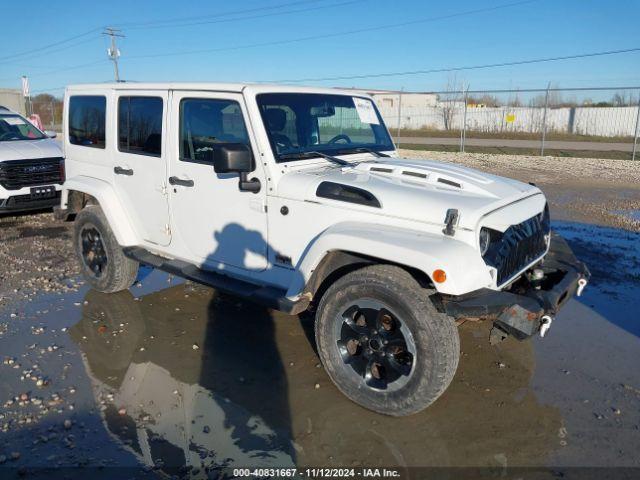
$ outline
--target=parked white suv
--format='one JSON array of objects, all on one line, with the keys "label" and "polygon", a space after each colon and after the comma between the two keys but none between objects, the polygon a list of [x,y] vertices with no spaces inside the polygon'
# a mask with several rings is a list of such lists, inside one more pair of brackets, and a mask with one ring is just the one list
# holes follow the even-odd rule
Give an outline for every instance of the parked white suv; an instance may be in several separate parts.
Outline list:
[{"label": "parked white suv", "polygon": [[443,393],[454,376],[460,355],[457,325],[468,318],[492,320],[494,341],[511,334],[521,339],[547,330],[559,307],[585,285],[590,274],[561,238],[551,233],[545,196],[535,186],[446,163],[400,159],[372,98],[353,91],[240,84],[116,84],[68,86],[65,96],[64,140],[67,174],[62,196],[62,212],[75,217],[75,247],[89,285],[103,292],[115,292],[132,286],[140,262],[295,315],[309,309],[316,310],[315,331],[319,355],[331,379],[351,400],[380,413],[405,416],[429,405]]},{"label": "parked white suv", "polygon": [[64,163],[60,147],[57,142],[51,139],[56,134],[49,132],[42,132],[21,115],[0,105],[0,214],[4,213],[49,208],[60,205],[60,192],[64,177]]}]

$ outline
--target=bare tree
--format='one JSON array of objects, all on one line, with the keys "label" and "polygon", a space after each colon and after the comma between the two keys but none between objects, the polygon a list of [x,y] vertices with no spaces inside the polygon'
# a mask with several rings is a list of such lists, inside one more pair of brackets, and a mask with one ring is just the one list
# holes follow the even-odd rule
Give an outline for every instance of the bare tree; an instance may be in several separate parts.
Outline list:
[{"label": "bare tree", "polygon": [[453,121],[455,110],[458,107],[462,97],[462,84],[458,82],[456,76],[448,76],[447,84],[445,90],[444,98],[439,96],[438,101],[438,107],[442,116],[445,130],[451,130],[453,127]]}]

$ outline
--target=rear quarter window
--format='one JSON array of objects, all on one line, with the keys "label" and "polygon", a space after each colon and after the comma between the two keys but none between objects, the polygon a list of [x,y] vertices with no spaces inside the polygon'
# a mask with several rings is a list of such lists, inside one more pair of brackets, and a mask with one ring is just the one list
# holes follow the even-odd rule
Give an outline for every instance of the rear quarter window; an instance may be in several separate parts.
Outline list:
[{"label": "rear quarter window", "polygon": [[106,96],[77,96],[71,96],[69,102],[69,117],[68,121],[69,127],[69,141],[71,144],[94,148],[105,149],[106,102]]}]

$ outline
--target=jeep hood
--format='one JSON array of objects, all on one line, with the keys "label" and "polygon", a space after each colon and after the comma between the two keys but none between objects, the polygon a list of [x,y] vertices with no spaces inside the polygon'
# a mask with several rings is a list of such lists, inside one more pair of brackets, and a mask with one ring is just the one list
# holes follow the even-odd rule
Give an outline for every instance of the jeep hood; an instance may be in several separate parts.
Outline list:
[{"label": "jeep hood", "polygon": [[[423,160],[384,158],[376,161],[367,161],[352,166],[342,167],[322,161],[317,164],[300,166],[291,163],[278,185],[278,196],[286,198],[324,203],[345,208],[355,209],[429,223],[443,225],[447,209],[457,209],[459,213],[459,227],[473,230],[482,217],[500,208],[528,197],[539,195],[539,202],[527,202],[529,210],[533,204],[538,211],[524,211],[517,215],[524,220],[538,213],[544,205],[544,198],[538,188],[525,183],[449,163]],[[375,197],[380,206],[371,206],[316,195],[318,188],[324,181],[360,189]]]},{"label": "jeep hood", "polygon": [[0,141],[0,161],[11,160],[23,160],[44,158],[57,157],[62,157],[62,152],[57,142],[48,138],[43,139],[31,140]]}]

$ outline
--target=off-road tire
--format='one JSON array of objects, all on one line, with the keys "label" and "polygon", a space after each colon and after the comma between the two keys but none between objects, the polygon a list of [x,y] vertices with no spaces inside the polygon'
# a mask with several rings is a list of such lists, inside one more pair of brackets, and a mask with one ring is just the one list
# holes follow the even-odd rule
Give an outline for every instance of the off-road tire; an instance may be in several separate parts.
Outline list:
[{"label": "off-road tire", "polygon": [[[319,355],[328,375],[342,393],[359,405],[382,414],[394,416],[403,416],[415,413],[429,406],[442,394],[452,381],[458,364],[460,352],[458,331],[453,319],[438,311],[429,297],[434,291],[421,287],[409,273],[401,268],[389,265],[373,265],[352,272],[339,279],[323,295],[316,314],[315,335]],[[336,322],[342,322],[344,308],[356,300],[372,298],[385,304],[389,310],[394,312],[410,331],[415,349],[412,370],[405,383],[394,391],[371,388],[363,382],[359,384],[345,368],[345,363],[338,347],[335,329]]]},{"label": "off-road tire", "polygon": [[[138,273],[139,263],[125,256],[121,247],[118,243],[100,206],[96,205],[91,205],[84,208],[77,214],[74,225],[74,246],[83,276],[92,288],[102,293],[112,293],[128,289],[135,281]],[[83,257],[82,236],[83,229],[94,227],[99,234],[106,256],[106,265],[98,277],[88,266]]]}]

